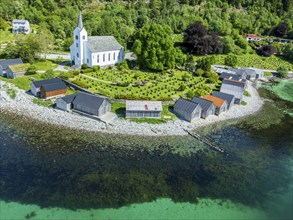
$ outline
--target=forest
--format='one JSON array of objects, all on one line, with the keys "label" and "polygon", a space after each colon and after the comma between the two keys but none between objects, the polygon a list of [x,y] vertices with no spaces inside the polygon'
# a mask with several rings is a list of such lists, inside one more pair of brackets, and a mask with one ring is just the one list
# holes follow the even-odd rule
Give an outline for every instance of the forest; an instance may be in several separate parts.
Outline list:
[{"label": "forest", "polygon": [[[89,35],[113,35],[126,49],[140,51],[137,46],[144,47],[140,44],[144,36],[139,32],[146,32],[141,28],[156,27],[169,33],[171,42],[187,45],[187,49],[182,52],[202,55],[207,54],[222,54],[234,53],[239,55],[251,53],[255,45],[248,45],[242,36],[249,33],[258,34],[263,36],[270,35],[289,39],[293,39],[293,0],[152,0],[148,1],[142,0],[130,0],[126,1],[118,0],[99,1],[91,0],[2,0],[0,4],[0,29],[5,30],[10,29],[12,19],[28,19],[33,26],[32,31],[36,33],[45,33],[52,38],[55,50],[68,51],[72,41],[72,32],[76,26],[78,14],[82,10],[84,25]],[[174,67],[173,59],[182,63],[182,54],[179,54],[164,66]],[[275,51],[282,52],[282,48],[278,47]],[[205,38],[204,42],[199,42],[200,38]],[[178,48],[170,48],[178,52]],[[261,53],[268,50],[260,50]],[[16,53],[12,50],[11,54]],[[291,56],[292,50],[289,50]]]}]

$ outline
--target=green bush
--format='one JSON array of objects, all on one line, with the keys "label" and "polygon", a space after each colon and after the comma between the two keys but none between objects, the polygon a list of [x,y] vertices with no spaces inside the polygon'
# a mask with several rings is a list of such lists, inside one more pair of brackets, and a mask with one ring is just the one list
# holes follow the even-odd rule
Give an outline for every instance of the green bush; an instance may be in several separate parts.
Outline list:
[{"label": "green bush", "polygon": [[94,66],[93,68],[93,72],[94,70],[96,72],[100,70],[100,66]]},{"label": "green bush", "polygon": [[251,94],[247,91],[245,89],[244,94],[244,96],[251,97]]},{"label": "green bush", "polygon": [[81,69],[88,69],[88,65],[86,64],[82,64]]}]

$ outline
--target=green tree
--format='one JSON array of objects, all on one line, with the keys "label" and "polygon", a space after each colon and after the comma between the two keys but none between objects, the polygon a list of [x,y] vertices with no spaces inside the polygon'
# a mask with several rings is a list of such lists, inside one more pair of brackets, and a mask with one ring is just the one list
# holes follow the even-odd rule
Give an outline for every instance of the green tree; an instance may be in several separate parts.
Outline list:
[{"label": "green tree", "polygon": [[170,27],[165,25],[161,25],[153,23],[147,24],[141,29],[136,33],[135,38],[133,49],[137,56],[138,62],[141,67],[143,67],[159,71],[165,68],[171,69],[175,67],[176,55],[176,51],[174,47],[171,35],[172,35],[172,31]]},{"label": "green tree", "polygon": [[8,27],[8,25],[6,21],[1,17],[0,18],[0,30],[6,30]]},{"label": "green tree", "polygon": [[192,90],[188,90],[188,93],[187,91],[186,95],[189,99],[193,99],[191,98],[195,97],[195,92]]},{"label": "green tree", "polygon": [[277,70],[277,75],[282,78],[285,77],[289,76],[288,75],[288,68],[285,66],[280,66]]},{"label": "green tree", "polygon": [[235,55],[227,55],[229,56],[225,57],[225,65],[235,67],[238,65],[238,57]]},{"label": "green tree", "polygon": [[30,62],[31,64],[34,60],[37,54],[41,52],[41,50],[39,44],[38,36],[30,34],[30,35],[19,36],[15,42],[16,48],[17,53],[21,59],[25,62]]},{"label": "green tree", "polygon": [[223,53],[227,54],[230,53],[234,52],[237,46],[236,46],[234,41],[232,37],[228,36],[226,36],[222,38],[223,49]]},{"label": "green tree", "polygon": [[39,52],[45,54],[45,60],[46,58],[47,53],[54,48],[54,37],[52,33],[47,29],[44,28],[44,29],[39,30],[37,34],[37,41],[39,49],[38,53]]},{"label": "green tree", "polygon": [[284,49],[283,54],[287,59],[292,61],[293,59],[293,43],[286,45]]},{"label": "green tree", "polygon": [[205,57],[207,58],[203,58],[197,61],[197,68],[199,68],[207,72],[210,72],[211,70],[211,66],[214,62],[214,57]]},{"label": "green tree", "polygon": [[27,70],[27,74],[29,75],[36,74],[37,70],[37,67],[34,65],[30,65],[28,69]]}]

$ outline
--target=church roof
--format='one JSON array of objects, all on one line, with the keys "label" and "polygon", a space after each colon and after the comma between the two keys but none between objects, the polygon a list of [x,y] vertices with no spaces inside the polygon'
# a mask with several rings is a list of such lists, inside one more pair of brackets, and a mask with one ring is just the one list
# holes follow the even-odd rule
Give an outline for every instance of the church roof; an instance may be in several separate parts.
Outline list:
[{"label": "church roof", "polygon": [[123,48],[113,36],[91,36],[93,37],[88,37],[87,45],[93,53],[100,52],[108,51],[119,50]]}]

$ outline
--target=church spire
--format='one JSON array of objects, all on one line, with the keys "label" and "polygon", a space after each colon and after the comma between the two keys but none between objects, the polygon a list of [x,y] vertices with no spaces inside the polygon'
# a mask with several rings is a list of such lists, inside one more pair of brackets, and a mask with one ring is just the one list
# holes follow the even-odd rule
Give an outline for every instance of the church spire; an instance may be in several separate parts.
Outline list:
[{"label": "church spire", "polygon": [[81,10],[78,18],[78,27],[81,31],[83,28],[82,15]]}]

